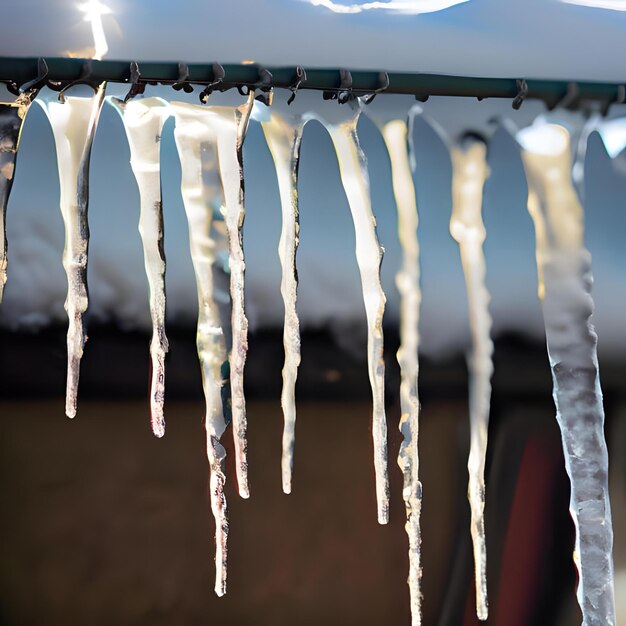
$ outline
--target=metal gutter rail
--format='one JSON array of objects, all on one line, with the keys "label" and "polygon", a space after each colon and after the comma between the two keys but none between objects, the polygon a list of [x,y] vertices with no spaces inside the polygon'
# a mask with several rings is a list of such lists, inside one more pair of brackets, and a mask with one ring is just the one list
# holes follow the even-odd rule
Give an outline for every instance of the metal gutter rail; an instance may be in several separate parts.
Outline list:
[{"label": "metal gutter rail", "polygon": [[253,64],[186,63],[168,62],[138,62],[68,58],[24,58],[0,57],[0,82],[6,83],[14,89],[40,87],[46,84],[55,88],[65,87],[74,82],[98,83],[103,81],[142,85],[148,84],[203,85],[218,90],[241,88],[268,90],[273,87],[292,89],[310,89],[334,92],[349,92],[359,95],[386,93],[414,95],[418,100],[424,100],[431,96],[448,96],[486,98],[509,98],[514,100],[514,108],[519,108],[525,98],[543,100],[550,109],[561,105],[573,110],[591,104],[600,104],[606,112],[612,103],[623,103],[626,99],[625,84],[598,82],[471,77],[439,74],[310,68],[306,69],[299,66],[276,67]]}]

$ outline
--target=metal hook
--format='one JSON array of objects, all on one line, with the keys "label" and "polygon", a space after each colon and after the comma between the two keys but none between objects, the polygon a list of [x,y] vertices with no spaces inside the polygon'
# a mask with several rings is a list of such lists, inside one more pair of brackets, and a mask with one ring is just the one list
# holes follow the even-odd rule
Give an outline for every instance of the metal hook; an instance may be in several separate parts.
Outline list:
[{"label": "metal hook", "polygon": [[145,89],[145,84],[140,82],[141,76],[140,70],[137,62],[133,60],[130,64],[130,70],[129,81],[131,82],[131,86],[127,94],[123,100],[124,103],[128,102],[131,99],[136,96],[144,93]]},{"label": "metal hook", "polygon": [[270,107],[272,100],[272,84],[273,76],[270,71],[263,67],[258,67],[258,80],[251,85],[245,84],[239,84],[236,87],[240,95],[244,96],[248,96],[251,91],[255,91],[258,89],[261,93],[254,98]]},{"label": "metal hook", "polygon": [[39,57],[37,63],[37,73],[36,77],[19,86],[13,81],[7,83],[7,89],[14,95],[18,96],[37,90],[45,84],[49,69],[44,57]]},{"label": "metal hook", "polygon": [[337,100],[341,105],[355,98],[352,89],[353,79],[350,71],[343,69],[339,69],[340,79],[340,84],[337,90],[328,90],[323,92],[323,100]]},{"label": "metal hook", "polygon": [[351,72],[347,70],[340,70],[341,82],[340,87],[340,91],[337,92],[337,99],[339,104],[344,104],[351,100],[355,97],[352,92],[352,88],[353,80]]},{"label": "metal hook", "polygon": [[373,101],[376,95],[387,90],[390,82],[388,73],[385,71],[379,73],[379,86],[372,93],[364,95],[362,98],[363,102],[368,105]]},{"label": "metal hook", "polygon": [[259,67],[258,73],[259,77],[259,81],[255,85],[255,89],[258,88],[260,92],[254,99],[268,106],[271,106],[273,95],[273,86],[272,88],[273,75],[265,67]]},{"label": "metal hook", "polygon": [[79,78],[69,83],[62,88],[59,93],[58,99],[61,103],[65,103],[65,92],[72,87],[80,84],[84,84],[90,87],[96,92],[100,81],[94,80],[93,76],[92,59],[84,60]]},{"label": "metal hook", "polygon": [[190,93],[193,92],[193,86],[188,82],[189,74],[189,66],[185,63],[179,62],[178,64],[179,76],[178,80],[172,86],[174,90],[178,91],[182,90],[186,93]]},{"label": "metal hook", "polygon": [[577,83],[573,82],[569,82],[567,88],[567,90],[563,97],[555,103],[551,105],[548,105],[548,109],[552,110],[559,107],[570,109],[574,108],[578,101],[580,96],[580,91]]},{"label": "metal hook", "polygon": [[200,93],[199,98],[202,103],[205,104],[207,103],[210,96],[217,86],[222,83],[225,77],[225,71],[222,65],[216,62],[212,64],[213,81],[206,86],[204,90]]},{"label": "metal hook", "polygon": [[292,92],[292,93],[287,102],[287,105],[290,105],[294,100],[296,96],[298,90],[301,84],[307,80],[306,72],[303,67],[298,65],[296,68],[296,81],[289,88]]},{"label": "metal hook", "polygon": [[526,79],[517,79],[516,82],[517,90],[518,90],[517,94],[514,98],[512,104],[512,108],[516,110],[520,109],[528,93],[528,85]]}]

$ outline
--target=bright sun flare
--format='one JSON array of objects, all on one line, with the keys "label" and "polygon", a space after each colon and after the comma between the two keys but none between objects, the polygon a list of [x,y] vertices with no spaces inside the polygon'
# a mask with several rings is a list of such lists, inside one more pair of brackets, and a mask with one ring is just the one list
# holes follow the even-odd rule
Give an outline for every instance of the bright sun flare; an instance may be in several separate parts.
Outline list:
[{"label": "bright sun flare", "polygon": [[102,20],[102,16],[114,13],[111,9],[98,0],[88,0],[86,2],[78,4],[77,8],[85,14],[84,19],[91,24],[95,50],[93,58],[100,61],[108,51],[108,45],[106,39]]}]

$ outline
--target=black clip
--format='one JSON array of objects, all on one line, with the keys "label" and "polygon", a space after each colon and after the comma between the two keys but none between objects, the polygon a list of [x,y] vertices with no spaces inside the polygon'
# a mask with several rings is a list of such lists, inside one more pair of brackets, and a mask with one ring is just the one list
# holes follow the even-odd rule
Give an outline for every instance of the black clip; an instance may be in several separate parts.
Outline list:
[{"label": "black clip", "polygon": [[415,99],[420,102],[424,103],[428,101],[430,96],[428,94],[424,94],[420,93],[421,94],[415,94]]},{"label": "black clip", "polygon": [[62,87],[59,93],[58,99],[61,103],[65,103],[65,92],[72,87],[81,84],[87,85],[93,89],[96,92],[101,81],[93,78],[92,59],[84,60],[81,70],[80,76],[75,80]]},{"label": "black clip", "polygon": [[266,68],[260,67],[258,72],[259,76],[259,80],[255,85],[255,89],[259,89],[260,93],[254,97],[256,100],[268,106],[271,106],[273,93],[272,92],[272,84],[273,76]]},{"label": "black clip", "polygon": [[178,64],[179,76],[178,80],[172,85],[173,89],[177,91],[183,90],[185,93],[189,93],[193,92],[193,86],[188,82],[189,74],[189,66],[185,63],[179,62]]},{"label": "black clip", "polygon": [[560,107],[568,109],[574,109],[580,98],[580,91],[577,83],[573,82],[569,82],[567,88],[567,90],[563,97],[555,103],[548,105],[548,109],[551,110]]},{"label": "black clip", "polygon": [[517,79],[516,82],[517,89],[518,91],[512,102],[512,108],[515,110],[519,110],[528,94],[528,85],[526,79]]},{"label": "black clip", "polygon": [[45,84],[49,69],[44,57],[39,57],[37,63],[37,76],[34,78],[19,86],[13,81],[7,83],[7,90],[14,95],[19,96],[25,93],[32,92],[33,90],[37,90]]},{"label": "black clip", "polygon": [[301,83],[307,80],[306,72],[303,67],[298,65],[296,68],[296,79],[294,83],[289,87],[292,93],[287,102],[287,105],[290,105],[294,100]]},{"label": "black clip", "polygon": [[258,80],[251,85],[243,84],[237,86],[238,93],[243,96],[248,96],[251,91],[255,91],[258,89],[261,93],[254,98],[267,106],[271,106],[272,100],[272,84],[273,76],[266,68],[260,67],[258,69]]},{"label": "black clip", "polygon": [[131,99],[136,96],[144,93],[145,89],[145,84],[140,82],[141,76],[140,70],[137,62],[133,61],[130,64],[130,69],[129,82],[131,83],[131,87],[128,92],[123,101],[125,103]]},{"label": "black clip", "polygon": [[343,69],[339,69],[340,77],[340,84],[337,90],[327,90],[323,92],[323,100],[337,100],[339,104],[343,104],[355,98],[352,89],[353,80],[350,71]]},{"label": "black clip", "polygon": [[200,93],[199,98],[202,104],[206,104],[211,94],[215,89],[216,87],[222,83],[225,77],[225,71],[222,65],[216,62],[212,64],[212,69],[213,81],[206,86],[204,90]]},{"label": "black clip", "polygon": [[375,99],[376,95],[388,89],[390,81],[389,81],[389,74],[385,71],[380,73],[378,78],[379,82],[379,86],[371,93],[362,96],[363,103],[367,105],[371,103]]}]

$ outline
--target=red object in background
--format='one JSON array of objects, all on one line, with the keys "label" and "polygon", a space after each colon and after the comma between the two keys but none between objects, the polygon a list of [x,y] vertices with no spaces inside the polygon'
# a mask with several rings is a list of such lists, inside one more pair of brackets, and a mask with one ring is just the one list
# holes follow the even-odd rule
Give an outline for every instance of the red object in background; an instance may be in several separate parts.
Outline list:
[{"label": "red object in background", "polygon": [[[489,624],[497,626],[527,626],[537,624],[546,595],[546,578],[552,575],[551,569],[555,551],[554,540],[554,523],[561,509],[554,504],[561,501],[555,496],[563,489],[562,478],[562,457],[559,440],[538,431],[529,437],[523,452],[510,511],[499,576],[499,589],[490,606]],[[472,579],[468,594],[464,623],[468,626],[477,626],[484,623],[477,620],[475,609],[475,593]],[[562,530],[571,537],[572,550],[574,539],[571,526]]]}]

